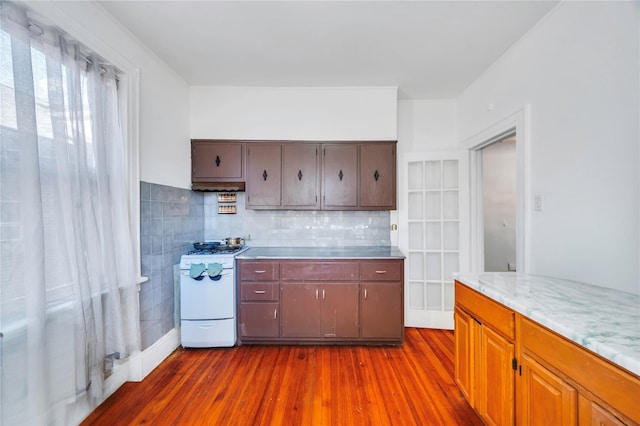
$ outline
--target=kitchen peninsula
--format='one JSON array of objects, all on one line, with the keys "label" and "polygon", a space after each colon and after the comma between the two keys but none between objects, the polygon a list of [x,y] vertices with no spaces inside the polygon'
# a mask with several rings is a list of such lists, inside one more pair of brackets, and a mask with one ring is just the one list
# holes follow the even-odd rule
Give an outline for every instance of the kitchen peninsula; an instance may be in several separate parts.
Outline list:
[{"label": "kitchen peninsula", "polygon": [[403,294],[404,272],[404,255],[395,247],[262,247],[252,248],[238,256],[239,310],[238,336],[241,343],[299,343],[332,344],[359,343],[401,344],[404,338],[404,301]]},{"label": "kitchen peninsula", "polygon": [[469,274],[456,274],[455,328],[456,332],[456,381],[468,401],[488,423],[517,424],[640,424],[640,410],[636,399],[640,392],[640,296],[612,289],[548,277],[517,273],[491,273]]}]

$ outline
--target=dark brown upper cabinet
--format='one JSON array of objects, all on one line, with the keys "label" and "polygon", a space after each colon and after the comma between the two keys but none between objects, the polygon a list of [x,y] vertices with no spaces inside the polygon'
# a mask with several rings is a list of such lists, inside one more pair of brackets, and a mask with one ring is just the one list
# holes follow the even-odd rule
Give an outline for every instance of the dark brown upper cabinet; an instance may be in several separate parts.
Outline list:
[{"label": "dark brown upper cabinet", "polygon": [[320,182],[320,164],[319,145],[315,144],[292,143],[292,144],[282,144],[282,207],[293,209],[318,209],[320,206],[319,194]]},{"label": "dark brown upper cabinet", "polygon": [[199,140],[191,140],[192,182],[192,188],[195,190],[244,190],[245,186],[244,167],[244,143],[237,141]]},{"label": "dark brown upper cabinet", "polygon": [[249,143],[246,145],[247,153],[247,193],[246,204],[248,208],[260,209],[277,208],[281,206],[282,195],[281,193],[282,171],[282,148],[281,144],[264,143]]},{"label": "dark brown upper cabinet", "polygon": [[362,144],[360,148],[359,206],[363,208],[371,208],[395,210],[396,202],[396,144]]},{"label": "dark brown upper cabinet", "polygon": [[353,209],[357,208],[358,204],[357,186],[358,182],[358,144],[324,144],[322,148],[323,150],[322,177],[322,208],[326,210],[336,210]]},{"label": "dark brown upper cabinet", "polygon": [[312,210],[320,208],[319,193],[320,182],[319,177],[320,161],[318,144],[300,143],[291,142],[278,144],[268,143],[247,143],[247,193],[246,206],[250,209],[275,209]]},{"label": "dark brown upper cabinet", "polygon": [[364,142],[356,144],[323,144],[323,164],[322,209],[329,210],[396,210],[396,142]]},{"label": "dark brown upper cabinet", "polygon": [[266,141],[192,140],[192,186],[194,190],[244,191],[246,186],[246,209],[328,210],[396,210],[396,141],[388,141],[315,143],[306,141]]}]

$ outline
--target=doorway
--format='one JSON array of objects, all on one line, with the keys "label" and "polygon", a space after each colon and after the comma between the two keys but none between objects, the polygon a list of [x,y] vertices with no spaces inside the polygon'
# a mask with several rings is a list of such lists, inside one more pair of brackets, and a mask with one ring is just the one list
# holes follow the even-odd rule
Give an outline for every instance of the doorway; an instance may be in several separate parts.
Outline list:
[{"label": "doorway", "polygon": [[516,233],[517,176],[516,135],[513,133],[486,146],[481,149],[478,157],[481,162],[482,210],[484,266],[484,272],[513,272],[517,271]]}]

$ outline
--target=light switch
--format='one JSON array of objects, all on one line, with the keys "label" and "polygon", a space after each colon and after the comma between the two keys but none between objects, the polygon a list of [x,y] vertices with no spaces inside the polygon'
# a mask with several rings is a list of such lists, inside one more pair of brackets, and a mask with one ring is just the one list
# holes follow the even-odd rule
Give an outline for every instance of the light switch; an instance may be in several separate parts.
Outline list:
[{"label": "light switch", "polygon": [[534,199],[534,207],[535,211],[543,211],[544,207],[543,202],[543,196],[540,194],[535,194]]}]

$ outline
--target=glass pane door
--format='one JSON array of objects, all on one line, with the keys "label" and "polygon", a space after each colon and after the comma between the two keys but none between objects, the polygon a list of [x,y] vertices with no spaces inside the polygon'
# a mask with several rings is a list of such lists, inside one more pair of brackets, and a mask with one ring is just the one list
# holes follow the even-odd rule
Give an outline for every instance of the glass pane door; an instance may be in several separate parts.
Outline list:
[{"label": "glass pane door", "polygon": [[439,328],[453,328],[453,316],[454,296],[453,273],[468,270],[468,160],[466,151],[451,153],[415,154],[407,155],[406,170],[406,211],[407,223],[405,235],[400,244],[407,257],[406,325]]}]

